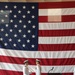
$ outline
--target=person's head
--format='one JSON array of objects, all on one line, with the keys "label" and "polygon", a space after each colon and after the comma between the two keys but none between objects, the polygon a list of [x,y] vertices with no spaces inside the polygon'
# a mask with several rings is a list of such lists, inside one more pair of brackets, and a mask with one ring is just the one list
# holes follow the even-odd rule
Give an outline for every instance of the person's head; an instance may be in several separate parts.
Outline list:
[{"label": "person's head", "polygon": [[27,67],[28,65],[28,60],[25,60],[24,63]]},{"label": "person's head", "polygon": [[36,59],[36,65],[39,64],[40,64],[40,60]]}]

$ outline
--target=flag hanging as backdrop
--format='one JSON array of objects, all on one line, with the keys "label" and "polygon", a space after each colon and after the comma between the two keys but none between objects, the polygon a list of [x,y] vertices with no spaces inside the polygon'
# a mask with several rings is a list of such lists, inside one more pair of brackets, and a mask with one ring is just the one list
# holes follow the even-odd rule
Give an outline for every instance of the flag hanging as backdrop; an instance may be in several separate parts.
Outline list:
[{"label": "flag hanging as backdrop", "polygon": [[42,71],[42,75],[47,75],[48,71],[53,67],[54,67],[53,71],[50,72],[57,73],[62,73],[62,75],[73,75],[74,68],[75,64],[75,2],[73,1],[71,2],[54,2],[36,3],[13,3],[3,2],[5,3],[0,2],[0,75],[22,75],[23,61],[27,59],[29,60],[30,65],[31,69],[33,67],[34,69],[35,65],[35,59],[37,58],[42,61],[41,62]]}]

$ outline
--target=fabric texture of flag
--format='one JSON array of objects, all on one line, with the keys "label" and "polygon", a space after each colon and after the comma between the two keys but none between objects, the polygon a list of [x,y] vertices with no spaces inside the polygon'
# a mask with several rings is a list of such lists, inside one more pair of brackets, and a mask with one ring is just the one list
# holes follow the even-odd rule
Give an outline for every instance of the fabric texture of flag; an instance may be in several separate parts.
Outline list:
[{"label": "fabric texture of flag", "polygon": [[9,2],[11,3],[5,2],[0,2],[0,75],[22,75],[23,67],[24,63],[23,65],[24,60],[28,59],[30,64],[30,67],[33,68],[35,67],[35,60],[38,59],[41,61],[41,66],[42,70],[41,74],[43,75],[47,75],[48,71],[53,67],[55,68],[51,71],[49,72],[54,73],[62,73],[62,75],[73,75],[74,71],[75,63],[75,1],[66,2],[68,1],[64,2],[52,2],[28,3],[23,3]]}]

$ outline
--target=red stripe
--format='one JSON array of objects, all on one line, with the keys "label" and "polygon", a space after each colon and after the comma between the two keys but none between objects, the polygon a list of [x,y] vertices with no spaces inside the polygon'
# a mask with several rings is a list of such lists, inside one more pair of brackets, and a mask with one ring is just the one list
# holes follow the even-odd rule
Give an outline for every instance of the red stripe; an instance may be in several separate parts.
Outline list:
[{"label": "red stripe", "polygon": [[39,22],[48,22],[48,17],[46,16],[39,16]]},{"label": "red stripe", "polygon": [[[49,65],[47,66],[52,65],[75,65],[75,61],[74,63],[75,59],[75,58],[60,58],[54,59],[56,58],[49,59],[45,58],[47,59],[43,58],[39,58],[40,61],[41,59],[41,65]],[[26,60],[26,58],[21,58],[15,57],[1,56],[0,57],[0,62],[10,63],[15,64],[23,64],[24,60]],[[33,58],[28,58],[30,65],[35,65],[35,63],[36,57],[35,59]],[[43,64],[43,62],[44,62],[44,63]],[[55,64],[55,62],[56,62],[56,63]],[[63,63],[62,64],[62,62],[63,62]]]},{"label": "red stripe", "polygon": [[75,1],[70,1],[72,2],[48,2],[42,3],[44,2],[39,3],[39,9],[52,8],[74,8],[75,6]]},{"label": "red stripe", "polygon": [[62,18],[62,22],[70,22],[71,20],[71,22],[75,21],[75,15],[66,15],[64,16],[63,14]]},{"label": "red stripe", "polygon": [[[0,70],[0,75],[23,75],[23,73],[22,72],[14,71],[4,70]],[[62,73],[62,75],[73,75],[73,73]],[[41,73],[41,75],[49,75],[46,73]],[[35,73],[30,74],[33,75],[35,75]]]},{"label": "red stripe", "polygon": [[0,75],[23,75],[22,72],[13,71],[7,70],[0,70]]},{"label": "red stripe", "polygon": [[61,36],[75,36],[75,29],[70,29],[66,30],[39,30],[39,36],[43,36],[41,37],[45,36],[43,37],[51,36],[49,37],[58,36],[56,37]]},{"label": "red stripe", "polygon": [[75,50],[75,44],[39,44],[38,50],[41,51],[71,51]]},{"label": "red stripe", "polygon": [[[61,22],[70,22],[71,20],[71,22],[75,21],[75,15],[65,15],[61,16]],[[39,22],[60,22],[58,21],[48,21],[48,16],[39,16]]]}]

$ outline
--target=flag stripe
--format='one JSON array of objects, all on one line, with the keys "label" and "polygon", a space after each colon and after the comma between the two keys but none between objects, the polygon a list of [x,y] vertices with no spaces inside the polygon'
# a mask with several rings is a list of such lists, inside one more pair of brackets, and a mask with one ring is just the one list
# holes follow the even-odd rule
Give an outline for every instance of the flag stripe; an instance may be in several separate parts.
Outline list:
[{"label": "flag stripe", "polygon": [[71,49],[71,51],[75,50],[75,44],[39,44],[39,48],[38,46],[39,51],[70,51]]},{"label": "flag stripe", "polygon": [[38,43],[41,44],[70,44],[75,43],[75,36],[69,36],[63,37],[65,36],[61,37],[39,37]]},{"label": "flag stripe", "polygon": [[[16,71],[4,70],[0,70],[0,74],[3,75],[10,75],[8,74],[15,75],[23,75],[23,72]],[[62,75],[73,75],[73,73],[62,73]],[[41,75],[47,75],[47,73],[41,73]],[[31,75],[36,75],[34,73]]]},{"label": "flag stripe", "polygon": [[[41,65],[44,65],[45,66],[46,65],[50,66],[50,65],[58,65],[59,66],[59,65],[64,65],[65,66],[65,65],[75,65],[75,62],[74,62],[75,61],[75,58],[55,58],[55,59],[52,58],[52,59],[47,59],[47,58],[46,59],[45,58],[39,58],[40,61],[41,61]],[[0,62],[12,63],[12,64],[23,64],[23,62],[24,60],[29,60],[29,62],[30,64],[35,65],[36,64],[35,61],[37,58],[18,58],[18,57],[0,56]],[[45,62],[45,63],[42,63]],[[63,61],[64,61],[64,62]],[[55,63],[56,62],[56,63]],[[63,63],[62,63],[63,62]]]},{"label": "flag stripe", "polygon": [[70,22],[75,21],[75,15],[66,15],[64,16],[63,14],[62,18],[62,22]]},{"label": "flag stripe", "polygon": [[[75,8],[63,8],[61,9],[39,9],[39,16],[50,16],[63,15],[75,15]],[[44,11],[45,11],[45,12],[44,13]]]},{"label": "flag stripe", "polygon": [[74,8],[75,6],[75,1],[70,1],[72,2],[47,2],[43,3],[41,2],[39,3],[39,7],[40,9],[51,8]]},{"label": "flag stripe", "polygon": [[75,22],[62,22],[64,23],[61,22],[59,23],[39,23],[39,30],[62,30],[63,31],[65,29],[75,29]]},{"label": "flag stripe", "polygon": [[42,22],[45,23],[43,22],[48,22],[48,16],[39,16],[39,20],[38,18],[40,24]]},{"label": "flag stripe", "polygon": [[74,14],[75,16],[75,8],[67,8],[63,9],[62,7],[61,11],[62,15],[73,15]]},{"label": "flag stripe", "polygon": [[[39,9],[39,16],[51,16],[49,15],[53,16],[60,15],[64,15],[61,13],[62,9]],[[71,11],[70,14],[72,14]],[[69,7],[69,9],[70,9],[70,8]],[[63,10],[64,10],[64,9],[63,8]],[[73,10],[72,9],[72,11],[73,11]],[[44,13],[44,11],[45,11],[45,12]],[[75,12],[74,13],[75,15]]]},{"label": "flag stripe", "polygon": [[[63,15],[61,16],[61,22],[70,22],[71,22],[75,21],[75,15]],[[46,23],[50,22],[53,22],[54,24],[55,21],[51,21],[48,20],[48,16],[39,16],[39,20],[40,24],[42,21],[43,23],[48,22]],[[56,21],[57,22],[60,22],[60,21]],[[51,19],[51,18],[50,17],[50,19]]]},{"label": "flag stripe", "polygon": [[[41,73],[48,73],[49,70],[53,67],[54,67],[53,73],[64,73],[69,72],[67,73],[73,72],[74,65],[73,67],[73,65],[69,65],[65,66],[64,65],[60,66],[41,66],[42,70]],[[22,72],[23,66],[24,65],[19,64],[21,65],[17,64],[13,64],[7,63],[2,63],[0,62],[1,67],[0,68],[0,69],[5,70],[9,70]],[[29,69],[34,69],[36,67],[32,65],[28,66],[31,68]],[[33,72],[35,72],[34,70]]]},{"label": "flag stripe", "polygon": [[[59,36],[57,37],[62,36],[75,36],[75,29],[73,30],[39,30],[39,36],[42,37],[48,37],[51,36],[49,37],[57,36],[55,37]],[[65,35],[65,33],[66,33],[66,34]]]},{"label": "flag stripe", "polygon": [[23,73],[18,71],[6,70],[1,70],[0,68],[0,75],[23,75]]},{"label": "flag stripe", "polygon": [[[13,50],[9,49],[11,50],[0,49],[0,56],[9,56],[14,57],[27,58],[40,58],[40,57],[43,58],[75,58],[75,50],[73,51],[69,50],[71,51],[23,51],[17,50]],[[41,57],[41,56],[42,56],[43,57]]]}]

